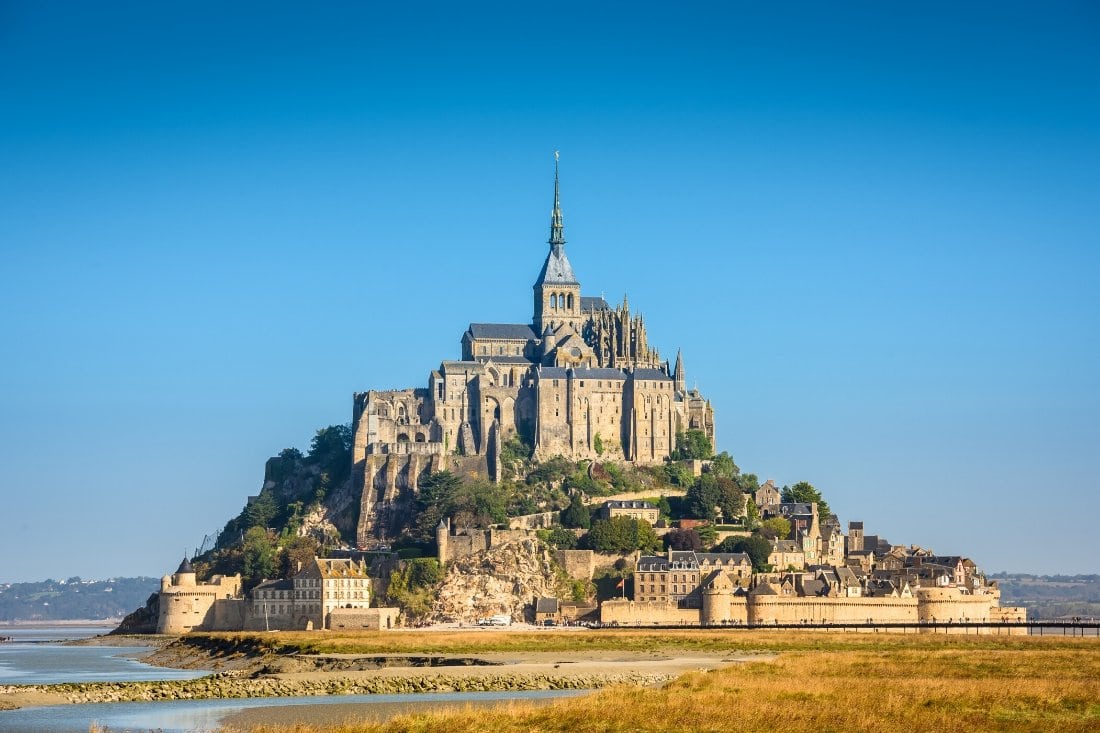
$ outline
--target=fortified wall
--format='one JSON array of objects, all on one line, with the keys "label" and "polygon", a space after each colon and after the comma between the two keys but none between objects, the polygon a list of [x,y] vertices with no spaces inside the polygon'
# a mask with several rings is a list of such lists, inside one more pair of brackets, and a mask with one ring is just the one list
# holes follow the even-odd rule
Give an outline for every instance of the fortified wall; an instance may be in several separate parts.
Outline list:
[{"label": "fortified wall", "polygon": [[[606,601],[601,605],[600,618],[602,623],[632,626],[663,625],[789,624],[844,623],[930,623],[993,622],[1026,619],[1026,610],[1021,608],[1003,609],[998,606],[999,594],[989,593],[972,595],[957,588],[917,589],[914,597],[842,597],[836,598],[718,593],[710,591],[704,593],[701,608],[680,608],[674,603],[619,600]],[[1027,633],[1022,628],[1011,633]],[[956,633],[966,633],[961,627]]]}]

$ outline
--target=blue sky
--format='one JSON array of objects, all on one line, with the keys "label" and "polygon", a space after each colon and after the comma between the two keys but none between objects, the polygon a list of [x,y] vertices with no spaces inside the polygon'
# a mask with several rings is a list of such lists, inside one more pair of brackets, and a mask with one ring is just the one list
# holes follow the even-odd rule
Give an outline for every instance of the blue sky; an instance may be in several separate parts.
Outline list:
[{"label": "blue sky", "polygon": [[0,581],[164,573],[259,490],[264,460],[288,445],[305,448],[317,427],[349,421],[352,391],[422,385],[439,360],[458,356],[460,335],[470,321],[525,322],[548,233],[553,150],[560,149],[567,249],[586,294],[629,299],[647,317],[651,342],[670,355],[683,348],[688,375],[715,403],[720,447],[762,478],[814,482],[845,522],[856,518],[892,541],[969,555],[988,571],[1099,572],[1090,518],[1100,513],[1100,292],[1100,93],[1100,11],[1094,3],[762,4],[561,3],[538,9],[508,4],[99,3],[0,2],[0,476],[5,531],[0,534]]}]

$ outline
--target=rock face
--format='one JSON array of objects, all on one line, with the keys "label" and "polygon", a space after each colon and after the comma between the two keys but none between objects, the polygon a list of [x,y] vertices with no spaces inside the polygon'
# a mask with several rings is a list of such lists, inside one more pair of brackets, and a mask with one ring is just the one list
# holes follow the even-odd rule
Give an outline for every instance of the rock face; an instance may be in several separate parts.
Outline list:
[{"label": "rock face", "polygon": [[450,563],[437,595],[429,620],[433,622],[452,622],[475,623],[477,619],[499,614],[509,614],[514,621],[533,620],[533,605],[538,597],[563,595],[564,576],[554,561],[549,550],[534,537],[505,543]]}]

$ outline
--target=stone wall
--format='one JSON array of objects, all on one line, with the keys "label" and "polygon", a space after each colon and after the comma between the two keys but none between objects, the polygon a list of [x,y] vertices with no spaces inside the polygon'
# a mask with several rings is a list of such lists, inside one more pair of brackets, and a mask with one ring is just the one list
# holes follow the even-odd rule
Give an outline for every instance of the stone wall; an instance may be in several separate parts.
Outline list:
[{"label": "stone wall", "polygon": [[609,600],[602,603],[600,609],[600,620],[603,625],[612,624],[634,626],[657,625],[673,625],[696,626],[700,625],[700,609],[681,609],[673,604],[656,602],[638,602],[627,600]]},{"label": "stone wall", "polygon": [[595,565],[595,553],[590,550],[559,550],[554,553],[554,560],[563,568],[570,578],[578,580],[590,580],[594,577]]},{"label": "stone wall", "polygon": [[[605,601],[601,606],[601,622],[623,625],[693,625],[753,624],[878,623],[916,623],[921,622],[952,623],[1027,619],[1023,608],[998,608],[996,594],[969,595],[956,588],[921,589],[915,598],[838,598],[758,595],[745,597],[728,593],[710,592],[704,594],[702,608],[682,609],[664,602]],[[934,633],[976,633],[972,628],[945,629],[941,626]],[[982,629],[977,633],[997,633],[997,630]]]},{"label": "stone wall", "polygon": [[359,629],[378,630],[398,628],[400,611],[398,608],[383,607],[381,608],[351,609],[335,609],[330,612],[326,620],[326,628],[332,630],[354,630]]},{"label": "stone wall", "polygon": [[530,530],[551,528],[558,520],[560,512],[556,511],[551,511],[513,517],[509,518],[508,523],[509,529],[523,529]]},{"label": "stone wall", "polygon": [[761,624],[777,623],[786,624],[809,623],[844,623],[885,622],[912,623],[917,621],[917,600],[913,598],[832,598],[769,596],[753,596],[748,603],[748,617],[750,623]]}]

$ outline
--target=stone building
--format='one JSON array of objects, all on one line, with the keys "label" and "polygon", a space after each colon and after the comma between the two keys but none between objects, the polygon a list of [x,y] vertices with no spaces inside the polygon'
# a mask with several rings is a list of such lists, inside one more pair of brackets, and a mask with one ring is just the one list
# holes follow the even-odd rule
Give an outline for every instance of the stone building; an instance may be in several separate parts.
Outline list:
[{"label": "stone building", "polygon": [[301,566],[292,578],[260,582],[247,596],[241,595],[241,576],[214,576],[209,583],[197,583],[195,572],[188,560],[184,559],[176,573],[161,580],[157,633],[186,633],[191,631],[282,630],[307,630],[329,628],[390,628],[396,623],[397,609],[370,608],[371,582],[366,565],[346,558],[314,558]]},{"label": "stone building", "polygon": [[215,606],[217,601],[236,598],[240,595],[241,581],[240,575],[227,576],[215,575],[207,583],[197,583],[195,571],[186,556],[175,573],[162,578],[159,592],[157,633],[171,634],[186,633],[190,631],[211,628],[215,622]]},{"label": "stone building", "polygon": [[411,508],[420,479],[428,473],[445,469],[461,474],[476,473],[498,480],[500,444],[517,434],[534,447],[535,458],[600,459],[658,465],[673,453],[677,432],[700,429],[714,442],[714,414],[710,404],[696,389],[688,389],[682,355],[671,365],[650,343],[643,317],[632,313],[626,299],[614,308],[601,297],[585,296],[566,251],[556,163],[548,252],[533,285],[533,312],[529,323],[471,323],[461,337],[461,360],[445,361],[429,374],[426,387],[355,393],[353,403],[353,480],[361,498],[357,543],[369,547],[392,538],[398,519]]},{"label": "stone building", "polygon": [[715,582],[715,573],[720,573],[730,580],[730,587],[745,587],[752,577],[751,559],[745,553],[707,553],[691,551],[668,550],[665,555],[641,556],[637,561],[634,575],[633,600],[668,604],[682,608],[700,608],[702,604],[703,588]]},{"label": "stone building", "polygon": [[611,519],[617,517],[628,517],[648,521],[652,526],[656,524],[660,514],[659,508],[648,501],[636,500],[608,500],[603,503],[600,509],[599,516],[603,519]]},{"label": "stone building", "polygon": [[365,564],[345,558],[314,558],[302,566],[291,579],[266,581],[253,589],[250,616],[251,625],[269,629],[298,630],[329,628],[329,616],[337,609],[365,609],[370,607],[370,581]]}]

